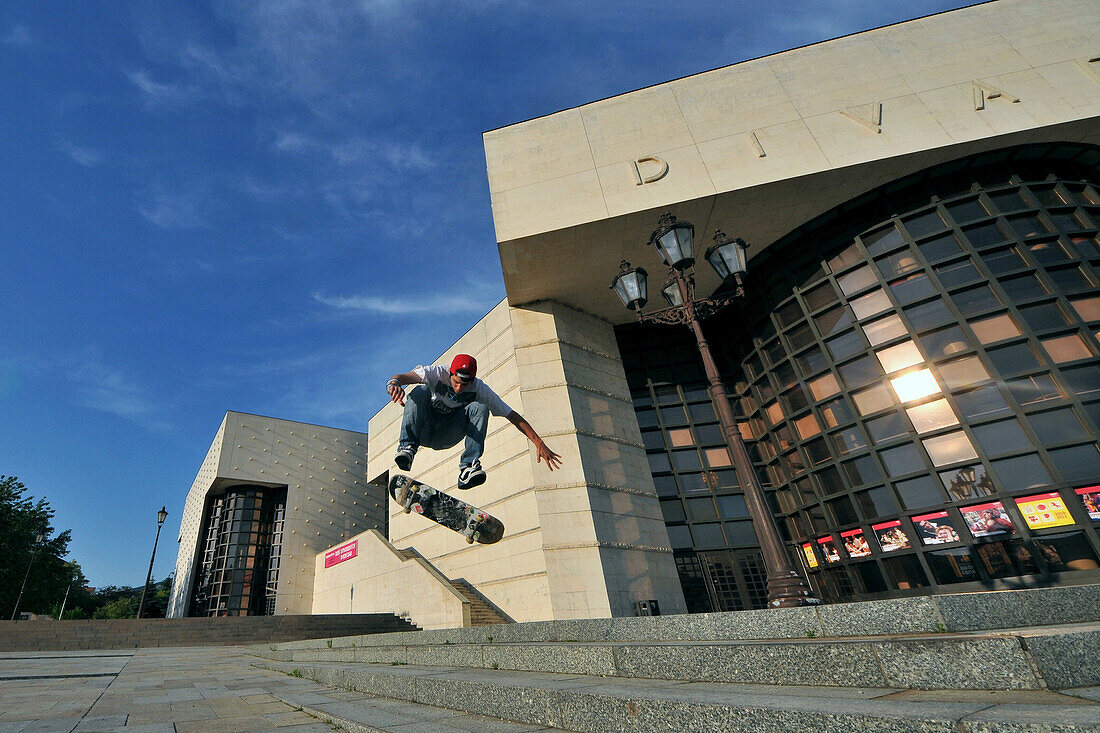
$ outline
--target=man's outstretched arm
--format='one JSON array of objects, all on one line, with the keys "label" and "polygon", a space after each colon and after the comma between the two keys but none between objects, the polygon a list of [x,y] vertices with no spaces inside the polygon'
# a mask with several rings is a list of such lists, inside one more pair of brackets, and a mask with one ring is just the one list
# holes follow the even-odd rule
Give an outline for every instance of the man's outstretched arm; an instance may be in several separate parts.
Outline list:
[{"label": "man's outstretched arm", "polygon": [[394,375],[387,383],[387,392],[392,402],[404,406],[405,402],[405,396],[404,385],[422,383],[420,377],[414,372],[408,372]]},{"label": "man's outstretched arm", "polygon": [[552,471],[559,467],[562,463],[560,455],[551,450],[530,424],[517,412],[513,411],[506,417],[510,422],[535,444],[537,451],[537,462],[545,461],[548,467]]}]

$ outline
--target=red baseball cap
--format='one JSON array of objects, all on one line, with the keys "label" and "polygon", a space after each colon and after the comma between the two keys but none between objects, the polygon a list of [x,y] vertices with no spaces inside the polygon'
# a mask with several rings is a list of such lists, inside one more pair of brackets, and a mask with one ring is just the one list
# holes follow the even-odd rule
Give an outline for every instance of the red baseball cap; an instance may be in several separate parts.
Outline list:
[{"label": "red baseball cap", "polygon": [[467,354],[458,354],[453,358],[450,368],[450,373],[457,376],[464,381],[471,381],[475,378],[477,370],[477,363],[475,358]]}]

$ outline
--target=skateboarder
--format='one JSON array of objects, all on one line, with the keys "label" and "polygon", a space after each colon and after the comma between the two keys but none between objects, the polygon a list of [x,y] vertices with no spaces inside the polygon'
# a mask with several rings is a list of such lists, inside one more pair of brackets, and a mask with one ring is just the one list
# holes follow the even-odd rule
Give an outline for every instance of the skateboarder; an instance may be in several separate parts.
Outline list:
[{"label": "skateboarder", "polygon": [[[441,365],[427,366],[418,365],[410,372],[395,375],[387,382],[387,392],[392,402],[404,406],[404,412],[395,462],[402,471],[410,471],[417,448],[424,446],[439,450],[452,447],[465,437],[465,449],[460,460],[458,488],[468,489],[482,484],[487,477],[479,462],[483,451],[489,413],[506,418],[536,446],[538,462],[545,461],[551,472],[561,465],[561,457],[549,448],[528,422],[510,407],[476,375],[478,362],[468,354],[457,354],[449,368]],[[409,393],[407,402],[404,385],[417,384]]]}]

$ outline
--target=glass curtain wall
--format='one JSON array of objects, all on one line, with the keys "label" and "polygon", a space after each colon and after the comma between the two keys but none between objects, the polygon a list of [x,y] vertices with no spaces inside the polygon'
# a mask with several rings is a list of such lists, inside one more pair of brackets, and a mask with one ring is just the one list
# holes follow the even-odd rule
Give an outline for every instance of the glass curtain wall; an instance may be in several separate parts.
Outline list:
[{"label": "glass curtain wall", "polygon": [[207,499],[198,578],[193,591],[191,616],[273,615],[278,577],[283,518],[285,514],[286,489],[251,486],[230,487],[222,494]]},{"label": "glass curtain wall", "polygon": [[[826,600],[839,600],[1098,580],[1100,504],[1100,238],[1100,151],[1091,146],[1025,146],[957,161],[881,188],[822,216],[776,243],[751,262],[748,301],[707,322],[752,456],[789,546]],[[706,557],[719,552],[750,552],[755,540],[709,403],[692,343],[674,327],[625,326],[618,334],[644,440],[687,596],[697,598],[695,611],[715,607],[715,581],[708,577]],[[745,585],[737,594],[758,606],[746,579],[735,578]]]}]

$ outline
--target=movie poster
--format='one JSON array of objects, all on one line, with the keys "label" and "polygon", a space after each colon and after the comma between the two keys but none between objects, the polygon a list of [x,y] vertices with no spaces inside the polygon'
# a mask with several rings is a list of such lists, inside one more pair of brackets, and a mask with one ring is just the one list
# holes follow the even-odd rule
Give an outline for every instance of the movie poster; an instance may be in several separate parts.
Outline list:
[{"label": "movie poster", "polygon": [[1076,524],[1058,491],[1013,499],[1029,528],[1038,529]]},{"label": "movie poster", "polygon": [[834,542],[831,536],[828,536],[817,539],[817,543],[827,563],[834,563],[839,562],[841,558]]},{"label": "movie poster", "polygon": [[841,533],[845,549],[848,554],[851,558],[859,558],[871,555],[871,549],[862,529],[854,529]]},{"label": "movie poster", "polygon": [[1090,518],[1094,520],[1100,520],[1100,486],[1093,486],[1089,487],[1076,489],[1076,492],[1079,496]]},{"label": "movie poster", "polygon": [[911,518],[921,540],[924,545],[928,545],[952,543],[961,541],[959,536],[946,510],[927,514],[915,516]]},{"label": "movie poster", "polygon": [[881,547],[881,551],[885,553],[912,548],[909,538],[902,529],[900,520],[894,520],[871,526]]},{"label": "movie poster", "polygon": [[809,568],[816,569],[819,565],[816,554],[813,549],[812,544],[807,542],[801,546]]},{"label": "movie poster", "polygon": [[1015,527],[1005,511],[1001,502],[997,501],[983,504],[960,508],[963,518],[970,532],[975,538],[1016,532]]}]

